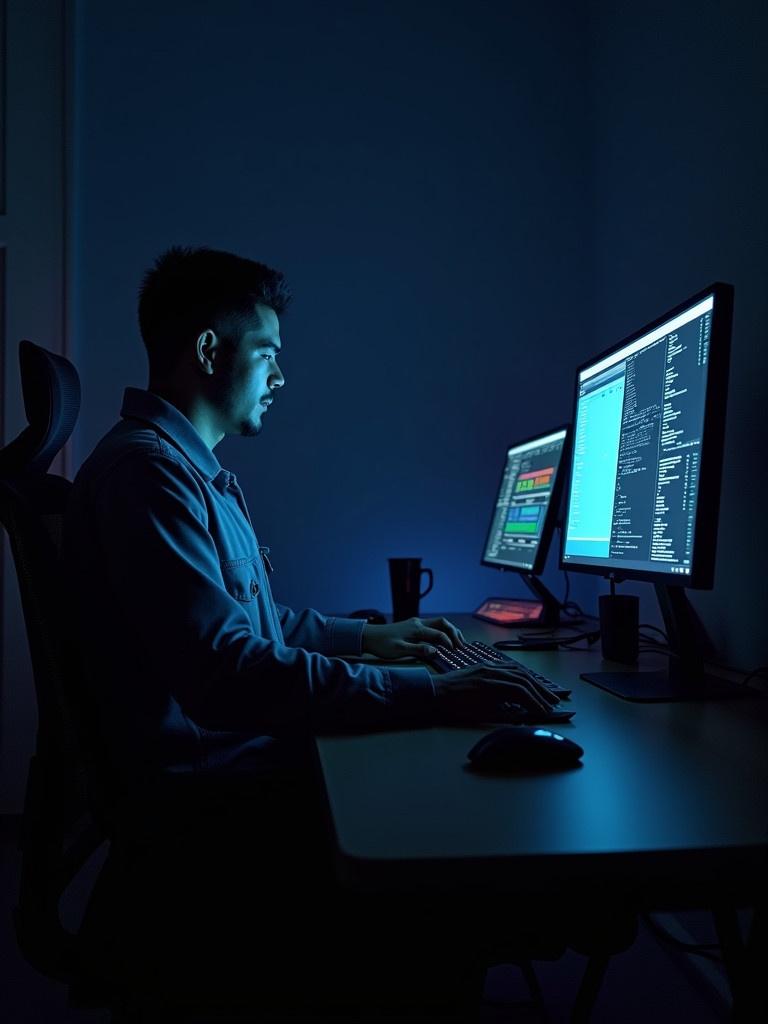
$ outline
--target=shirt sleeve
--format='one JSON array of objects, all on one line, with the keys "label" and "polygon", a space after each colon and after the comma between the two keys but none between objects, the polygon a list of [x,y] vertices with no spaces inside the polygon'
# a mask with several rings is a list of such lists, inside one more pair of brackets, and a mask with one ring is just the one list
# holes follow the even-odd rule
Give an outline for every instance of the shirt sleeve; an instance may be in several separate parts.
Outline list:
[{"label": "shirt sleeve", "polygon": [[298,730],[356,730],[404,723],[427,724],[434,714],[435,692],[429,672],[422,669],[385,669],[363,664],[351,665],[336,657],[294,646],[296,637],[317,637],[330,655],[355,643],[350,621],[360,630],[357,620],[326,619],[315,612],[292,613],[284,608],[289,642],[283,643],[257,635],[246,612],[225,586],[217,550],[207,527],[208,511],[204,494],[184,463],[164,453],[132,452],[120,460],[99,481],[88,502],[93,513],[91,546],[99,560],[100,599],[105,632],[110,633],[109,623],[131,621],[130,644],[125,643],[126,629],[112,633],[124,639],[121,656],[125,678],[135,670],[150,674],[160,692],[167,687],[187,715],[206,728],[248,730],[275,735]]},{"label": "shirt sleeve", "polygon": [[283,605],[276,603],[276,607],[286,643],[291,646],[301,647],[330,656],[358,656],[362,654],[362,635],[365,621],[361,619],[350,619],[332,616],[326,616],[312,609],[296,612]]}]

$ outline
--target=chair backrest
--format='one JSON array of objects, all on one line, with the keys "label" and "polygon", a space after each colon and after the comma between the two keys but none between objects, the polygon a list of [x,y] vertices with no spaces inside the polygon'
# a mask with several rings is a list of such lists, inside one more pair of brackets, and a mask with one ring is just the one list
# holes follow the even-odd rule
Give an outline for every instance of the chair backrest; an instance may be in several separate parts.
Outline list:
[{"label": "chair backrest", "polygon": [[59,899],[75,874],[106,836],[91,814],[87,785],[82,708],[77,705],[73,658],[60,627],[63,595],[60,574],[60,556],[64,515],[71,483],[46,471],[74,428],[81,400],[78,373],[69,361],[26,340],[19,345],[21,379],[28,426],[0,452],[0,522],[7,530],[17,575],[32,664],[38,714],[36,746],[29,771],[22,824],[22,877],[15,917],[17,936],[22,952],[35,967],[52,976],[65,978],[71,975],[76,960],[74,938],[62,928],[58,910]]},{"label": "chair backrest", "polygon": [[23,398],[28,424],[18,437],[0,450],[0,478],[11,478],[45,474],[73,431],[79,413],[81,392],[79,376],[74,366],[64,357],[47,350],[26,340],[19,343],[19,360]]}]

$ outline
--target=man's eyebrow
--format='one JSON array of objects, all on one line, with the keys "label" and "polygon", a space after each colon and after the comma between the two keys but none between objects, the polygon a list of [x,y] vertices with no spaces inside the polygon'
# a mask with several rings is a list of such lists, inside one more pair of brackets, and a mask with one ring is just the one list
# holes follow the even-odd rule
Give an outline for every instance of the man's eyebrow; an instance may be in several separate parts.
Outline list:
[{"label": "man's eyebrow", "polygon": [[264,340],[260,341],[257,341],[257,348],[270,348],[277,352],[281,352],[281,346],[282,345],[270,340]]}]

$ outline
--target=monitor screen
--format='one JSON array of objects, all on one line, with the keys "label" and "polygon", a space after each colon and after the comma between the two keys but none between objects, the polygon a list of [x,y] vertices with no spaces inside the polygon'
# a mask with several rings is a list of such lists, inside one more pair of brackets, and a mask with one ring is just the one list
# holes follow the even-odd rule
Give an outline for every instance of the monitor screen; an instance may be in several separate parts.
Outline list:
[{"label": "monitor screen", "polygon": [[482,564],[527,573],[539,573],[543,568],[552,531],[557,516],[561,483],[561,463],[568,436],[568,427],[562,427],[548,433],[511,445],[507,451],[482,560]]},{"label": "monitor screen", "polygon": [[561,562],[563,569],[577,568],[620,577],[649,579],[692,586],[710,586],[713,569],[729,348],[732,288],[715,284],[577,370],[573,444]]}]

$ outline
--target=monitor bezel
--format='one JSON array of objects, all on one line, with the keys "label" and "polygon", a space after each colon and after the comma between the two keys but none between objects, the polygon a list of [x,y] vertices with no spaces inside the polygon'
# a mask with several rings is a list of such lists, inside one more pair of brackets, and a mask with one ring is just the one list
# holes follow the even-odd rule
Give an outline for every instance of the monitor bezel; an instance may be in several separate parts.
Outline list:
[{"label": "monitor bezel", "polygon": [[555,426],[548,430],[540,431],[527,438],[519,439],[507,444],[504,450],[504,458],[498,484],[493,496],[498,497],[504,478],[509,450],[524,445],[544,439],[561,431],[565,432],[560,460],[534,563],[532,568],[518,567],[511,565],[501,565],[485,558],[495,518],[496,506],[495,500],[482,550],[481,565],[503,572],[512,572],[524,575],[540,576],[545,566],[560,509],[562,498],[565,475],[569,461],[570,453],[571,423],[566,423]]},{"label": "monitor bezel", "polygon": [[[576,369],[573,405],[573,421],[575,425],[578,407],[580,374],[584,370],[652,331],[712,294],[714,303],[709,353],[709,365],[704,406],[704,421],[692,567],[691,575],[616,566],[594,565],[564,559],[570,501],[568,493],[564,505],[564,519],[560,547],[560,569],[567,572],[583,572],[616,580],[635,580],[694,589],[709,589],[713,587],[719,515],[719,498],[725,437],[725,425],[730,359],[734,288],[730,284],[716,282],[696,293],[599,354],[580,364]],[[575,450],[571,450],[568,471],[569,486],[572,479]]]}]

